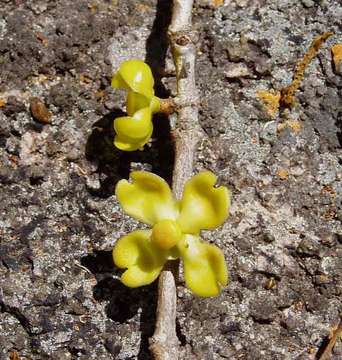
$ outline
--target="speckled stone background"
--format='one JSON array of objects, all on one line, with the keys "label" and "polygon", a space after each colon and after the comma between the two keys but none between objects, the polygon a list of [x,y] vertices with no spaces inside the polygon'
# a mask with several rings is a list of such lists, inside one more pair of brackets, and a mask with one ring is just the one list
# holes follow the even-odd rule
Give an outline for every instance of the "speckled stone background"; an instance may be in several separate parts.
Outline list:
[{"label": "speckled stone background", "polygon": [[[116,182],[127,177],[131,169],[148,169],[170,180],[173,154],[169,122],[163,117],[156,118],[153,142],[142,151],[125,155],[112,147],[112,119],[123,111],[124,94],[110,88],[110,78],[119,63],[128,58],[146,58],[156,74],[158,95],[165,97],[175,93],[175,79],[172,75],[172,61],[167,47],[165,31],[170,19],[170,0],[95,0],[0,0],[0,186],[0,359],[148,359],[148,338],[153,332],[157,290],[155,285],[133,290],[123,287],[118,280],[119,272],[111,261],[111,249],[119,237],[140,226],[122,213],[113,193]],[[342,77],[332,67],[330,47],[341,41],[342,6],[340,0],[253,0],[195,1],[194,28],[200,33],[197,48],[197,81],[201,95],[200,123],[207,136],[196,155],[196,170],[207,168],[218,174],[221,183],[230,187],[233,197],[230,219],[221,228],[202,236],[223,248],[229,265],[231,282],[218,298],[198,299],[179,283],[177,330],[181,344],[181,359],[316,359],[341,312],[341,143]],[[302,57],[314,37],[325,31],[335,31],[310,65],[296,97],[297,105],[287,118],[269,118],[256,95],[258,89],[277,89],[290,84],[296,62]],[[51,124],[42,124],[33,119],[29,106],[31,97],[38,97],[52,113]],[[342,343],[338,341],[332,359],[342,358]]]}]

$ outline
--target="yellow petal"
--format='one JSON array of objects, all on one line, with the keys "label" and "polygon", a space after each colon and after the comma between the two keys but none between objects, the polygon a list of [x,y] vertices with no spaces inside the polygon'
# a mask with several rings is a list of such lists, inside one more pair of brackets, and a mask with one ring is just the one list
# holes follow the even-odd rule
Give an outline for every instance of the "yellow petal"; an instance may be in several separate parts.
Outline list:
[{"label": "yellow petal", "polygon": [[136,287],[149,284],[157,278],[162,268],[165,261],[165,257],[164,253],[158,250],[150,241],[151,230],[137,230],[119,239],[115,245],[113,251],[113,259],[115,264],[120,268],[127,268],[120,279],[127,287]]},{"label": "yellow petal", "polygon": [[120,137],[119,135],[116,135],[114,139],[114,145],[119,149],[125,151],[133,151],[137,150],[141,148],[148,142],[152,135],[153,129],[151,129],[151,132],[145,137],[147,138],[142,139],[137,142],[131,140],[124,137]]},{"label": "yellow petal", "polygon": [[145,96],[135,92],[131,91],[127,95],[126,110],[128,115],[131,116],[136,112],[141,109],[146,107],[150,107],[151,113],[155,113],[159,111],[160,107],[160,100],[158,97],[154,96],[152,98],[148,98]]},{"label": "yellow petal", "polygon": [[130,90],[130,86],[126,83],[119,72],[117,72],[113,77],[111,83],[111,85],[113,88],[126,90],[128,91]]},{"label": "yellow petal", "polygon": [[133,288],[151,284],[159,275],[162,269],[162,266],[157,268],[151,269],[147,271],[142,269],[142,268],[137,265],[134,265],[125,271],[121,277],[121,279],[122,283],[128,287],[129,287]]},{"label": "yellow petal", "polygon": [[184,239],[185,243],[180,250],[184,265],[184,275],[186,286],[195,294],[199,296],[206,297],[217,296],[220,292],[222,287],[226,286],[228,282],[228,273],[223,253],[217,246],[203,242],[198,236],[186,235]]},{"label": "yellow petal", "polygon": [[177,216],[177,206],[174,200],[170,189],[165,180],[154,174],[142,171],[131,172],[130,176],[132,181],[132,184],[126,180],[119,181],[116,187],[116,195],[118,200],[126,213],[131,216],[147,224],[153,225],[161,220],[168,219],[175,220]]},{"label": "yellow petal", "polygon": [[140,60],[129,60],[122,63],[118,71],[114,76],[112,80],[112,86],[115,88],[119,88],[128,89],[143,95],[150,99],[154,94],[154,81],[152,73],[150,68],[147,64]]},{"label": "yellow petal", "polygon": [[137,111],[132,117],[129,116],[116,118],[114,121],[114,128],[116,133],[119,137],[124,138],[133,142],[138,142],[143,139],[150,133],[153,128],[151,111],[149,107]]},{"label": "yellow petal", "polygon": [[160,99],[158,97],[154,96],[153,96],[150,103],[150,108],[152,112],[152,114],[159,112],[160,108]]},{"label": "yellow petal", "polygon": [[204,171],[188,180],[185,186],[183,196],[180,202],[180,215],[178,219],[178,222],[183,232],[191,234],[198,234],[201,229],[212,229],[221,225],[226,219],[228,215],[230,200],[228,188],[222,186],[214,188],[217,178],[211,171]]},{"label": "yellow petal", "polygon": [[145,96],[135,92],[131,91],[130,91],[127,96],[126,109],[128,115],[131,116],[137,111],[139,110],[150,106],[150,99]]}]

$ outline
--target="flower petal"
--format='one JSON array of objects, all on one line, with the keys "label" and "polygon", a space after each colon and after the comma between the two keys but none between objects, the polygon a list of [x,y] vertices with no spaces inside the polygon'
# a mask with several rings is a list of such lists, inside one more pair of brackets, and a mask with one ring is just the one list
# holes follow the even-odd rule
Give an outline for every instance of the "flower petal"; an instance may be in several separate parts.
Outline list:
[{"label": "flower petal", "polygon": [[186,235],[184,238],[185,243],[180,250],[184,265],[184,274],[186,286],[195,294],[204,297],[217,296],[220,292],[222,287],[227,285],[228,281],[228,273],[223,253],[217,246],[203,242],[198,236]]},{"label": "flower petal", "polygon": [[198,234],[201,229],[212,229],[221,225],[226,219],[228,215],[230,200],[228,188],[222,186],[214,188],[217,178],[211,171],[204,171],[188,180],[185,186],[182,199],[180,202],[180,214],[178,221],[183,233]]},{"label": "flower petal", "polygon": [[113,251],[113,259],[115,264],[120,268],[127,268],[120,279],[127,287],[136,287],[146,285],[152,283],[158,276],[165,262],[165,254],[151,244],[150,239],[151,231],[147,230],[137,230],[119,239],[115,245]]},{"label": "flower petal", "polygon": [[112,87],[117,89],[121,89],[129,91],[131,90],[130,87],[125,81],[122,77],[119,71],[116,73],[115,73],[112,79],[111,84]]},{"label": "flower petal", "polygon": [[123,117],[119,117],[114,120],[114,127],[116,134],[129,140],[137,142],[142,139],[143,139],[150,133],[153,128],[151,111],[149,107],[140,110],[135,113],[132,117],[128,116]]},{"label": "flower petal", "polygon": [[152,98],[148,98],[145,96],[136,92],[130,91],[127,96],[126,107],[127,113],[130,117],[131,116],[137,111],[143,108],[148,107],[151,109],[151,113],[155,113],[159,111],[160,107],[160,100],[158,97],[154,96]]},{"label": "flower petal", "polygon": [[127,113],[130,117],[131,116],[137,111],[143,108],[149,107],[150,105],[150,99],[145,96],[140,94],[136,92],[130,91],[127,96],[126,107]]},{"label": "flower petal", "polygon": [[152,282],[156,280],[159,275],[161,271],[163,266],[157,268],[146,270],[141,267],[138,265],[134,265],[125,271],[121,277],[121,280],[123,284],[129,287],[133,288],[151,284]]},{"label": "flower petal", "polygon": [[144,138],[136,142],[126,138],[118,135],[115,136],[114,141],[114,145],[119,149],[125,151],[134,151],[139,149],[143,147],[148,142],[152,135],[153,129],[151,129],[151,132]]},{"label": "flower petal", "polygon": [[165,180],[154,174],[142,171],[131,172],[130,176],[133,183],[130,183],[126,180],[119,181],[116,187],[116,195],[118,200],[126,213],[140,221],[150,225],[153,225],[161,220],[168,219],[175,220],[177,216],[177,205],[173,198],[171,191]]},{"label": "flower petal", "polygon": [[112,87],[117,88],[122,88],[127,90],[131,90],[138,93],[150,98],[154,95],[154,88],[153,90],[154,82],[152,72],[149,66],[141,60],[134,59],[126,61],[121,64],[119,69],[112,79]]}]

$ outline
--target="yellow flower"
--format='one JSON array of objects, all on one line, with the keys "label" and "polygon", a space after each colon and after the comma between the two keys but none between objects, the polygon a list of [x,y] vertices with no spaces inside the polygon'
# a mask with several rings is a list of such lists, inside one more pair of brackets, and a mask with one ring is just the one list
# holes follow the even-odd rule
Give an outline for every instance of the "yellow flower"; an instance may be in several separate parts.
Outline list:
[{"label": "yellow flower", "polygon": [[116,188],[116,195],[118,200],[126,213],[139,221],[152,226],[152,230],[140,230],[134,231],[118,240],[113,250],[113,258],[116,265],[121,268],[126,269],[121,278],[122,282],[128,287],[136,287],[152,283],[158,276],[167,260],[172,259],[182,258],[184,265],[185,284],[196,294],[205,297],[218,295],[222,287],[228,284],[228,273],[223,254],[219,248],[202,240],[199,235],[201,230],[216,228],[224,222],[228,215],[230,201],[228,189],[223,186],[215,187],[217,177],[209,171],[202,172],[189,179],[185,185],[183,196],[179,202],[175,200],[167,183],[161,177],[148,172],[138,171],[131,173],[131,182],[124,180],[119,181]]},{"label": "yellow flower", "polygon": [[160,102],[158,97],[154,96],[154,79],[150,68],[147,64],[140,60],[129,60],[122,63],[119,69],[112,79],[112,87],[127,90],[128,92],[126,106],[128,116],[116,118],[114,121],[114,127],[116,134],[114,141],[114,145],[118,148],[125,151],[134,151],[144,146],[149,140],[153,131],[152,114],[159,111]]}]

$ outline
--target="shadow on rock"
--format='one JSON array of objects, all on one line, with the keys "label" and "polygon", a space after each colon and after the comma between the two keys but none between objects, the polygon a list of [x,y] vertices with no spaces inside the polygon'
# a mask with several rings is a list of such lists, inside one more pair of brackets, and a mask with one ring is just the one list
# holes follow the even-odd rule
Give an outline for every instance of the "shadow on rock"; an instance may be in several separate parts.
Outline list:
[{"label": "shadow on rock", "polygon": [[[97,164],[97,171],[100,181],[100,189],[87,188],[90,194],[103,198],[107,198],[113,194],[116,183],[123,178],[128,178],[133,163],[143,164],[142,168],[146,168],[146,164],[150,165],[148,170],[162,177],[171,185],[172,174],[174,159],[174,151],[170,131],[170,126],[168,117],[162,114],[156,114],[153,118],[154,129],[152,139],[154,139],[150,145],[144,147],[144,151],[124,152],[116,149],[113,143],[114,137],[113,120],[118,117],[127,115],[122,110],[116,109],[93,124],[93,129],[87,141],[86,148],[86,158],[90,161]],[[158,0],[156,16],[153,25],[151,33],[146,42],[146,56],[145,61],[151,66],[155,81],[155,92],[158,97],[163,98],[168,98],[170,94],[163,84],[161,80],[164,75],[165,62],[168,46],[167,30],[171,20],[172,0]]]},{"label": "shadow on rock", "polygon": [[[172,0],[158,0],[155,17],[151,32],[146,42],[146,53],[145,62],[151,67],[155,81],[155,92],[157,97],[164,98],[168,98],[170,95],[170,91],[166,89],[161,79],[165,76],[165,61],[169,45],[167,31],[171,21],[172,9]],[[158,152],[159,162],[159,166],[156,173],[162,177],[171,185],[174,160],[174,149],[170,132],[171,129],[168,117],[162,114],[157,114],[154,118],[154,135],[156,138],[156,148]]]},{"label": "shadow on rock", "polygon": [[129,164],[122,158],[126,155],[113,146],[114,135],[113,120],[116,117],[123,116],[126,114],[117,108],[114,111],[106,115],[93,124],[91,133],[87,140],[85,153],[87,160],[88,160],[97,164],[97,173],[99,174],[100,182],[100,188],[95,190],[88,187],[88,190],[91,194],[102,198],[106,198],[113,195],[115,185],[120,179],[128,177],[129,171]]},{"label": "shadow on rock", "polygon": [[100,302],[107,301],[106,314],[110,319],[121,324],[126,322],[136,316],[141,308],[140,324],[141,338],[140,351],[137,359],[144,360],[151,359],[148,350],[148,340],[153,334],[155,323],[155,315],[157,303],[157,281],[150,285],[133,289],[125,286],[118,280],[112,276],[121,272],[114,264],[112,258],[112,251],[97,251],[86,256],[81,259],[81,264],[94,274],[97,282],[93,289],[93,293],[94,299]]},{"label": "shadow on rock", "polygon": [[[153,118],[154,130],[152,139],[156,139],[142,151],[126,152],[121,152],[113,146],[114,135],[113,120],[117,117],[126,115],[120,110],[116,109],[98,121],[93,126],[93,130],[86,143],[86,158],[90,161],[95,162],[98,166],[97,171],[100,178],[100,190],[89,190],[93,195],[105,198],[112,195],[116,184],[120,179],[129,177],[132,163],[149,164],[152,172],[162,177],[171,184],[174,161],[174,152],[170,129],[170,125],[168,117],[162,114],[156,114]],[[141,307],[140,325],[141,337],[140,349],[137,359],[142,360],[152,359],[148,349],[148,340],[153,334],[156,320],[155,316],[157,304],[157,281],[150,285],[134,289],[127,288],[118,280],[112,277],[114,273],[119,274],[119,270],[114,266],[111,251],[98,251],[81,258],[81,264],[87,268],[95,275],[97,282],[93,290],[94,298],[98,301],[108,301],[106,308],[107,316],[115,322],[124,323],[135,316]],[[169,97],[170,93],[164,86],[161,80],[164,75],[166,53],[168,48],[167,30],[171,20],[172,0],[158,0],[156,14],[151,33],[146,43],[146,61],[151,67],[155,80],[155,92],[158,97],[163,98]]]},{"label": "shadow on rock", "polygon": [[123,178],[128,179],[132,163],[145,164],[144,167],[148,164],[152,172],[164,178],[168,181],[171,180],[173,163],[173,152],[172,145],[170,141],[168,119],[163,115],[158,114],[154,116],[154,129],[153,138],[157,139],[142,151],[125,152],[118,149],[113,145],[114,136],[113,121],[115,118],[127,115],[122,111],[118,109],[106,115],[93,124],[92,131],[87,140],[86,147],[86,158],[97,165],[97,171],[100,181],[100,187],[97,189],[88,188],[89,194],[103,198],[107,198],[113,195],[116,183]]}]

